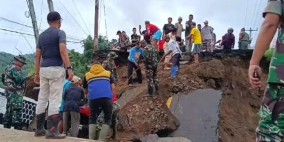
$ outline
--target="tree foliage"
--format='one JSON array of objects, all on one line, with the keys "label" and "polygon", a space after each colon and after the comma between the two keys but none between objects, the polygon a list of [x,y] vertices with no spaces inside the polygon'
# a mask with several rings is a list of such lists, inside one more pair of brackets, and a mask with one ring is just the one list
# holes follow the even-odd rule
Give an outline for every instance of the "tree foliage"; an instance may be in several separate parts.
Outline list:
[{"label": "tree foliage", "polygon": [[[84,40],[82,42],[82,46],[84,49],[83,54],[81,54],[72,50],[69,53],[69,55],[71,59],[71,63],[74,70],[75,74],[76,75],[82,78],[89,68],[88,67],[91,63],[94,50],[94,41],[92,37],[90,36],[89,36]],[[99,36],[98,43],[99,41],[99,50],[106,50],[110,49],[111,45],[118,43],[116,42],[118,41],[114,39],[110,41],[105,37],[103,36]]]}]

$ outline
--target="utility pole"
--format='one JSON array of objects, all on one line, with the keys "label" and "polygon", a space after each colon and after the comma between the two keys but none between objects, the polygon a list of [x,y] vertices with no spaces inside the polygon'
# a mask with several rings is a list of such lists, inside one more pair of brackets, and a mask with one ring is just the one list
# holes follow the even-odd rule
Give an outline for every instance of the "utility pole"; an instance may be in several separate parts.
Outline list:
[{"label": "utility pole", "polygon": [[[249,36],[251,41],[252,39],[252,32],[258,31],[258,27],[256,30],[253,30],[251,27],[249,30],[245,30],[245,31],[249,31]],[[250,43],[249,46],[250,48]]]},{"label": "utility pole", "polygon": [[94,35],[94,51],[98,50],[98,22],[99,18],[98,20],[99,16],[99,0],[96,0],[95,3],[95,20],[94,24],[95,22]]},{"label": "utility pole", "polygon": [[31,17],[33,28],[35,39],[36,45],[38,40],[39,34],[38,26],[37,24],[35,12],[33,2],[33,0],[27,0],[28,8],[29,8],[29,12]]},{"label": "utility pole", "polygon": [[47,0],[49,11],[50,12],[54,11],[53,1],[51,0]]}]

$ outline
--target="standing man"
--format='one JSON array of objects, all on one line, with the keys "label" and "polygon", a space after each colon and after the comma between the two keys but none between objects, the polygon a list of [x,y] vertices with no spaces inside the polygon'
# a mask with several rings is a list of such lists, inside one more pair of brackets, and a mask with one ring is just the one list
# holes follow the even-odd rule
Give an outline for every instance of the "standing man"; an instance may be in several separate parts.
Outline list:
[{"label": "standing man", "polygon": [[202,42],[201,35],[200,31],[196,28],[196,24],[197,23],[193,22],[192,23],[191,38],[194,44],[193,52],[194,56],[194,60],[195,64],[198,64],[199,62],[199,55],[202,50],[201,48]]},{"label": "standing man", "polygon": [[126,35],[121,32],[122,31],[117,31],[117,35],[119,36],[118,41],[118,45],[119,43],[120,50],[127,51],[128,40],[127,39]]},{"label": "standing man", "polygon": [[[36,110],[36,117],[37,129],[34,136],[43,136],[45,135],[47,139],[61,139],[67,137],[59,133],[57,129],[58,122],[62,119],[59,114],[59,109],[61,104],[62,98],[63,88],[65,80],[66,72],[65,67],[67,70],[68,76],[68,80],[71,81],[73,77],[73,73],[68,54],[66,44],[66,35],[64,31],[60,30],[61,25],[62,21],[60,14],[57,12],[50,12],[47,16],[47,20],[50,27],[46,30],[40,34],[36,50],[35,66],[36,72],[35,79],[35,83],[40,84],[40,91],[38,96],[38,100]],[[47,130],[46,135],[44,130],[45,116],[45,111],[48,105],[49,106],[48,111],[47,126]]]},{"label": "standing man", "polygon": [[172,19],[170,16],[168,19],[168,23],[166,24],[164,24],[163,29],[163,36],[164,36],[170,33],[174,27],[174,25],[172,23]]},{"label": "standing man", "polygon": [[176,41],[179,42],[181,42],[182,41],[181,36],[183,31],[185,31],[182,24],[182,17],[179,17],[178,19],[178,23],[175,24],[175,26],[177,29]]},{"label": "standing man", "polygon": [[173,79],[177,77],[178,73],[180,70],[180,64],[179,62],[181,57],[181,53],[182,53],[179,47],[179,45],[176,41],[172,39],[167,35],[165,37],[165,41],[166,41],[169,47],[169,51],[160,59],[160,62],[168,55],[172,54],[172,59],[171,57],[172,63],[171,75]]},{"label": "standing man", "polygon": [[244,50],[248,49],[249,48],[250,40],[249,34],[245,32],[245,28],[242,28],[240,33],[239,36],[239,49]]},{"label": "standing man", "polygon": [[190,36],[191,30],[191,26],[193,21],[193,17],[194,18],[192,14],[189,15],[189,20],[187,21],[186,22],[185,36],[186,46],[186,51],[190,53],[191,53],[192,47],[192,42]]},{"label": "standing man", "polygon": [[152,45],[156,47],[154,48],[158,48],[158,43],[162,38],[162,33],[158,27],[152,24],[151,25],[149,21],[145,21],[145,25],[147,30],[147,33],[151,38]]},{"label": "standing man", "polygon": [[107,61],[106,59],[102,64],[102,65],[104,68],[105,69],[111,72],[113,79],[114,77],[114,82],[117,82],[119,78],[118,71],[117,73],[117,68],[114,61],[116,57],[117,58],[118,57],[116,53],[114,52],[110,52],[108,55]]},{"label": "standing man", "polygon": [[113,107],[112,105],[113,91],[115,88],[113,78],[111,77],[111,73],[103,68],[103,67],[99,62],[95,62],[90,69],[90,71],[85,74],[85,77],[83,83],[83,87],[89,95],[88,95],[90,111],[89,124],[89,139],[95,140],[94,139],[96,138],[97,124],[97,119],[102,110],[104,114],[104,123],[100,132],[98,140],[103,141],[105,141],[112,122],[112,111]]},{"label": "standing man", "polygon": [[207,50],[205,51],[212,52],[211,44],[213,41],[213,37],[212,32],[213,34],[213,29],[212,27],[208,25],[208,21],[206,19],[204,22],[204,26],[201,30],[202,37],[202,41],[205,49]]},{"label": "standing man", "polygon": [[153,96],[154,91],[155,89],[155,93],[158,94],[158,80],[157,76],[158,60],[158,53],[155,48],[151,45],[148,45],[144,39],[141,43],[142,48],[144,48],[144,61],[146,69],[146,75],[148,87],[148,96]]},{"label": "standing man", "polygon": [[140,41],[140,37],[136,32],[136,28],[133,28],[133,34],[131,36],[132,45],[136,45],[136,43]]},{"label": "standing man", "polygon": [[133,68],[134,68],[137,74],[137,80],[139,84],[142,84],[142,76],[141,69],[138,63],[139,60],[141,55],[144,52],[143,49],[140,49],[140,43],[138,42],[135,47],[134,47],[129,51],[128,64],[128,85],[131,86],[133,85],[132,75],[133,73]]},{"label": "standing man", "polygon": [[283,112],[284,104],[283,100],[284,82],[284,66],[284,62],[283,54],[284,56],[283,47],[284,42],[283,35],[284,34],[283,27],[283,17],[284,19],[283,10],[284,5],[283,1],[278,0],[278,1],[273,0],[269,0],[266,8],[263,14],[264,18],[265,18],[259,33],[256,43],[254,52],[250,61],[250,65],[248,73],[250,83],[254,89],[258,89],[262,87],[261,76],[262,72],[259,64],[266,50],[268,50],[271,42],[279,26],[280,28],[278,35],[278,39],[276,44],[275,51],[271,60],[268,77],[268,85],[264,93],[259,113],[260,119],[256,132],[257,136],[256,141],[259,142],[277,142],[284,141],[284,136],[283,134],[284,130],[283,126],[284,120],[284,110]]},{"label": "standing man", "polygon": [[6,108],[6,112],[4,118],[4,128],[11,128],[11,126],[14,126],[14,129],[21,130],[22,126],[21,127],[22,121],[21,115],[22,117],[23,99],[25,86],[25,82],[29,79],[29,77],[25,77],[23,73],[22,72],[22,68],[26,63],[26,58],[20,55],[21,56],[18,56],[14,57],[14,61],[5,69],[5,73],[3,75],[3,83],[5,86],[5,93],[7,100]]},{"label": "standing man", "polygon": [[198,24],[197,27],[200,32],[201,32],[202,29],[201,24]]},{"label": "standing man", "polygon": [[228,31],[229,32],[222,37],[222,41],[221,45],[223,45],[225,51],[226,50],[230,50],[234,48],[235,42],[235,37],[233,33],[233,29],[231,28],[229,28]]},{"label": "standing man", "polygon": [[143,35],[143,39],[149,44],[151,44],[151,39],[150,35],[147,34],[147,29],[141,32],[141,25],[139,25],[139,29],[140,35]]}]

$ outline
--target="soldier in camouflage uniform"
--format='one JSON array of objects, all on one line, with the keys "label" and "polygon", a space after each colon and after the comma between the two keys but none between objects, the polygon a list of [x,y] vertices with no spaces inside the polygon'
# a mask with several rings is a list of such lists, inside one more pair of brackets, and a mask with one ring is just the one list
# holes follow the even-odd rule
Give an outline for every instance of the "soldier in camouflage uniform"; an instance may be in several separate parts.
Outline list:
[{"label": "soldier in camouflage uniform", "polygon": [[118,57],[115,52],[110,52],[108,55],[108,59],[103,62],[102,65],[106,71],[107,70],[110,71],[116,83],[118,81],[119,77],[117,71],[116,65],[115,64],[114,59]]},{"label": "soldier in camouflage uniform", "polygon": [[18,56],[14,57],[14,62],[11,63],[5,70],[5,72],[3,76],[4,77],[5,93],[7,99],[6,112],[4,118],[4,127],[7,128],[11,128],[12,125],[16,129],[21,129],[21,124],[22,122],[21,115],[22,117],[23,100],[26,79],[27,81],[29,77],[25,77],[22,72],[22,67],[26,64],[25,61],[26,61],[25,57],[21,56]]},{"label": "soldier in camouflage uniform", "polygon": [[141,43],[142,48],[144,48],[144,55],[143,53],[144,58],[144,62],[146,69],[146,75],[148,87],[148,95],[151,96],[153,95],[155,89],[155,93],[158,93],[158,80],[157,76],[158,58],[158,53],[154,46],[153,46],[149,44],[144,40],[142,40]]},{"label": "soldier in camouflage uniform", "polygon": [[250,62],[249,73],[249,77],[250,83],[253,88],[261,88],[261,82],[260,78],[261,72],[261,68],[259,67],[259,63],[264,53],[269,47],[269,45],[278,27],[280,27],[279,31],[278,36],[275,53],[271,59],[271,62],[269,70],[268,85],[264,94],[261,107],[259,113],[260,119],[258,128],[256,129],[257,137],[256,141],[261,142],[280,142],[284,141],[284,20],[283,22],[284,14],[284,5],[283,0],[268,0],[268,5],[265,10],[264,14],[265,20],[262,25],[262,27],[257,40],[256,47]]}]

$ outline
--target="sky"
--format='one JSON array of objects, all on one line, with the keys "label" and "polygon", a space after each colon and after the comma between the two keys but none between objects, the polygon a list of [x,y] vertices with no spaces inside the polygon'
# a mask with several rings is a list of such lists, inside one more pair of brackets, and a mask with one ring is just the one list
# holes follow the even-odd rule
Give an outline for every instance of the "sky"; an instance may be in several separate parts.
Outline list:
[{"label": "sky", "polygon": [[[181,0],[103,0],[99,0],[100,4],[99,17],[99,34],[108,37],[109,40],[118,38],[116,34],[117,30],[125,31],[129,37],[132,33],[132,28],[141,25],[145,29],[144,21],[148,20],[162,29],[163,25],[167,22],[167,17],[172,17],[175,24],[180,15],[183,19],[184,27],[189,14],[193,14],[195,23],[203,25],[204,20],[209,20],[209,25],[213,27],[218,40],[226,33],[228,28],[233,28],[237,41],[239,32],[242,27],[256,29],[258,29],[258,31],[252,33],[252,46],[254,46],[258,33],[263,20],[262,13],[267,4],[267,0]],[[5,18],[25,25],[32,26],[31,19],[29,16],[27,4],[25,0],[11,0],[7,1],[2,0],[0,7],[0,51],[10,53],[15,55],[19,54],[34,53],[36,44],[33,36],[26,35],[4,31],[2,29],[6,29],[20,32],[28,34],[33,34],[32,28],[24,26],[3,20]],[[53,0],[54,5],[54,9],[60,13],[63,20],[61,29],[65,31],[67,35],[67,40],[78,42],[89,35],[94,36],[94,18],[95,0]],[[34,0],[34,4],[37,22],[40,32],[48,28],[46,17],[48,13],[48,9],[47,0]],[[68,48],[82,53],[83,49],[81,43],[67,43]]]}]

